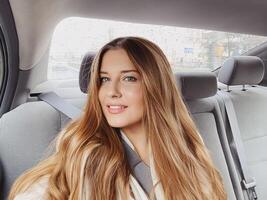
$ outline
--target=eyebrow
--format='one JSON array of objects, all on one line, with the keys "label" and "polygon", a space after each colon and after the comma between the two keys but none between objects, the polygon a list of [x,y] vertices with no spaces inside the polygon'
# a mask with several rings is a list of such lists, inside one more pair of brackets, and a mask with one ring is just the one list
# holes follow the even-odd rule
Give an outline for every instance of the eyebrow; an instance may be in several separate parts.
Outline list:
[{"label": "eyebrow", "polygon": [[[121,72],[122,74],[130,72],[134,72],[138,73],[137,70],[122,70]],[[103,74],[108,74],[108,72],[102,71],[99,72]]]}]

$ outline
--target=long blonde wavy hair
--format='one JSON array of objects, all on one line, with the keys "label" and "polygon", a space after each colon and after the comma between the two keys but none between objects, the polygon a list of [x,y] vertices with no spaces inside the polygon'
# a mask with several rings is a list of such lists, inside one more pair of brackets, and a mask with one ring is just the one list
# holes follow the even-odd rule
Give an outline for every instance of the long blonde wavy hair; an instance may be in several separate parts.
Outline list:
[{"label": "long blonde wavy hair", "polygon": [[48,177],[48,186],[46,190],[46,196],[48,200],[80,199],[101,200],[115,200],[118,194],[124,199],[129,199],[130,191],[129,177],[131,170],[128,164],[119,133],[119,129],[110,126],[104,116],[101,107],[98,97],[100,82],[99,72],[103,56],[109,49],[124,49],[141,76],[144,98],[144,112],[142,120],[149,138],[154,158],[156,172],[161,182],[166,200],[223,200],[227,199],[223,186],[221,176],[215,168],[201,137],[184,103],[172,72],[169,62],[159,47],[153,43],[145,39],[137,37],[122,37],[114,40],[105,45],[98,53],[93,61],[88,89],[89,93],[86,105],[80,118],[72,121],[67,126],[57,137],[56,151],[50,156],[18,178],[13,185],[8,200],[13,200],[18,193],[25,192],[35,183],[44,177]]}]

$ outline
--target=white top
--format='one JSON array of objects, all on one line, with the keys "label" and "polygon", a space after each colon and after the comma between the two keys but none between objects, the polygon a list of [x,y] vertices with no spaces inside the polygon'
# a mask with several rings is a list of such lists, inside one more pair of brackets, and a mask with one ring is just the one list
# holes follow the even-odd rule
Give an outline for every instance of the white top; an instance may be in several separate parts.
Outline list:
[{"label": "white top", "polygon": [[[41,179],[41,180],[34,184],[25,192],[17,195],[14,200],[45,200],[44,197],[48,182],[48,177],[45,177]],[[137,180],[131,175],[130,176],[130,185],[134,194],[136,200],[149,200],[148,196],[139,184]],[[154,185],[158,182],[158,178],[155,171],[154,166],[153,156],[151,152],[151,147],[149,143],[149,155],[150,167],[153,185]],[[160,183],[156,186],[155,190],[155,194],[157,199],[160,200],[164,200],[163,189],[161,184]],[[122,137],[133,150],[137,152],[134,146],[128,138],[125,133],[124,133],[120,130]],[[117,200],[122,200],[120,196],[118,194]],[[130,199],[128,200],[135,200],[130,197]]]},{"label": "white top", "polygon": [[14,200],[31,200],[44,199],[45,193],[46,187],[47,189],[48,181],[48,177],[44,177],[34,184],[25,192],[17,195]]}]

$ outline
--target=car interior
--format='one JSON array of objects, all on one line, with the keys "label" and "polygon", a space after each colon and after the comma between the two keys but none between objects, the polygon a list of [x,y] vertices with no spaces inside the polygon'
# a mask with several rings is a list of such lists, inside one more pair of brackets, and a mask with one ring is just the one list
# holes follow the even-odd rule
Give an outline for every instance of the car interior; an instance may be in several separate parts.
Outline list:
[{"label": "car interior", "polygon": [[[267,27],[265,23],[267,16],[267,1],[235,0],[230,1],[216,0],[168,0],[164,1],[154,0],[133,1],[129,0],[94,1],[84,0],[63,0],[59,1],[47,0],[27,0],[23,1],[9,0],[0,0],[0,154],[0,200],[7,198],[10,189],[16,178],[53,152],[53,140],[69,121],[78,116],[82,110],[88,93],[87,88],[90,76],[90,68],[94,57],[97,51],[90,50],[89,46],[95,43],[87,44],[88,50],[83,53],[80,60],[79,67],[74,69],[75,73],[71,79],[48,79],[51,48],[56,28],[63,20],[75,17],[90,19],[110,20],[121,22],[158,25],[210,30],[206,34],[216,30],[224,32],[245,34],[250,35],[244,40],[249,40],[253,35],[262,37],[259,43],[243,52],[225,56],[221,62],[208,70],[184,69],[174,71],[175,78],[185,103],[222,178],[227,195],[229,200],[267,200],[267,71],[264,67],[267,63],[267,43],[261,41],[267,41]],[[191,48],[182,49],[188,58],[193,53]],[[102,29],[102,25],[88,27],[93,30]],[[174,35],[163,39],[167,41],[180,36]],[[93,41],[104,35],[93,35]],[[204,43],[209,43],[212,39],[209,35]],[[236,44],[241,46],[241,42],[236,40]],[[230,41],[224,40],[225,44]]]}]

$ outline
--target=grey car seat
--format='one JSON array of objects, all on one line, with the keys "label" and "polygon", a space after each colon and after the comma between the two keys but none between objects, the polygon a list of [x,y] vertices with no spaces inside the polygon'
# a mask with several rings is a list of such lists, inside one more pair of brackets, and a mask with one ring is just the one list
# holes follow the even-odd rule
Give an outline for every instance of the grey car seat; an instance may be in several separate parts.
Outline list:
[{"label": "grey car seat", "polygon": [[217,82],[215,74],[208,72],[180,72],[175,74],[176,76],[177,83],[181,90],[184,100],[197,127],[210,153],[214,163],[218,170],[221,174],[227,194],[229,200],[239,200],[243,199],[241,188],[236,188],[233,182],[231,167],[233,164],[233,160],[230,154],[229,146],[228,148],[227,144],[226,135],[223,122],[218,103],[216,100],[215,96],[217,92]]},{"label": "grey car seat", "polygon": [[[266,118],[267,110],[267,89],[258,85],[262,80],[265,69],[263,62],[260,58],[253,56],[236,56],[238,57],[233,57],[226,60],[219,72],[218,79],[220,83],[219,87],[222,92],[229,97],[233,104],[234,110],[237,120],[237,124],[239,128],[241,140],[245,150],[245,154],[249,171],[256,180],[256,191],[259,199],[262,200],[267,199],[267,122]],[[222,113],[230,147],[233,146],[233,139],[231,136],[232,132],[226,116],[225,106],[221,96],[217,96]],[[241,183],[242,179],[240,173],[238,176]],[[235,163],[235,167],[238,168],[238,163]],[[244,197],[246,193],[244,189]]]},{"label": "grey car seat", "polygon": [[[31,102],[23,104],[6,114],[0,120],[0,160],[2,167],[1,192],[3,200],[7,195],[10,187],[15,179],[24,171],[30,168],[45,156],[47,147],[57,134],[68,121],[64,115],[46,103],[41,101]],[[232,163],[231,158],[226,156],[222,147],[223,143],[220,141],[224,136],[224,129],[220,115],[218,111],[218,106],[214,100],[214,96],[217,90],[216,78],[211,74],[194,75],[186,74],[177,75],[177,80],[181,80],[182,84],[180,84],[185,99],[195,121],[206,144],[211,152],[213,160],[221,173],[227,190],[228,196],[230,200],[240,199],[237,191],[234,187],[230,176],[230,172],[227,166]],[[90,65],[90,54],[87,54],[83,61],[80,78],[80,88],[85,94],[86,92],[89,76],[84,76],[89,71]],[[81,107],[82,105],[77,105]]]},{"label": "grey car seat", "polygon": [[[69,119],[66,115],[58,111],[44,101],[34,101],[25,103],[17,107],[11,111],[3,115],[0,120],[0,199],[6,199],[11,186],[15,179],[25,171],[35,165],[43,158],[50,154],[53,149],[50,144],[56,136],[59,131],[68,123]],[[85,96],[81,91],[78,99],[76,88],[67,88],[65,87],[56,91],[59,96],[66,96],[65,100],[78,107],[78,108],[82,108],[85,101],[86,94]],[[83,74],[88,74],[88,68],[82,67],[80,73],[80,90],[86,93],[86,88],[85,84],[87,84],[90,77]],[[85,56],[82,62],[82,66],[91,64],[94,54],[88,52]],[[74,97],[72,99],[72,93]],[[86,80],[86,82],[81,80]]]}]

